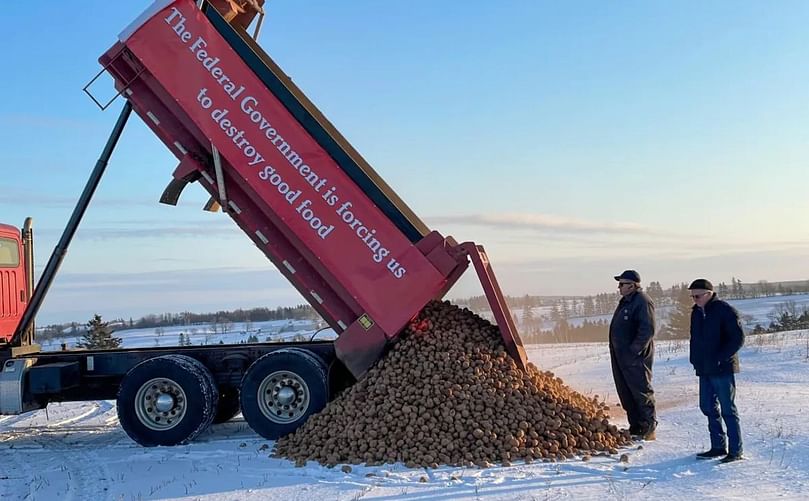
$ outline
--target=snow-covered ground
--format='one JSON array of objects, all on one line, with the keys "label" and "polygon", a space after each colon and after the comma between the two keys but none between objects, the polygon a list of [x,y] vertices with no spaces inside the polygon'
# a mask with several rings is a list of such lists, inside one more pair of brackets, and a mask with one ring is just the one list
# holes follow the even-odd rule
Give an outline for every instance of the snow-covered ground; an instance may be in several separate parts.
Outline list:
[{"label": "snow-covered ground", "polygon": [[[211,428],[190,446],[143,448],[133,443],[118,426],[114,402],[52,404],[46,409],[20,416],[0,417],[0,499],[75,500],[202,499],[255,500],[432,500],[481,499],[490,500],[589,499],[809,499],[809,330],[750,337],[741,355],[742,371],[738,376],[738,396],[747,460],[727,465],[695,460],[694,454],[709,446],[706,422],[697,407],[697,381],[687,361],[687,342],[659,342],[654,375],[659,417],[658,440],[624,450],[630,461],[621,463],[618,455],[557,463],[540,463],[483,469],[443,467],[434,470],[408,469],[401,464],[378,467],[353,466],[350,472],[309,464],[299,469],[287,461],[268,457],[274,443],[258,438],[240,418]],[[551,370],[580,392],[605,396],[608,402],[615,402],[606,346],[602,344],[530,346],[529,357],[542,368]],[[614,408],[613,422],[621,426],[627,424],[619,408]]]}]

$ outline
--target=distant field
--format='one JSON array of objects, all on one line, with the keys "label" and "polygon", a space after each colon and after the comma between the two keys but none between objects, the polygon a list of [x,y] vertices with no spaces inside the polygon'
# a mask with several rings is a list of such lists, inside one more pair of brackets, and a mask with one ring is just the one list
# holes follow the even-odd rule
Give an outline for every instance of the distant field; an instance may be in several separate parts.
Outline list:
[{"label": "distant field", "polygon": [[[307,320],[276,320],[272,321],[247,323],[233,322],[223,334],[221,326],[211,324],[203,324],[172,326],[157,328],[129,329],[115,330],[114,336],[122,338],[123,348],[132,348],[162,346],[179,346],[180,333],[189,338],[190,344],[195,345],[228,344],[236,344],[247,341],[252,335],[262,342],[277,342],[299,340],[309,340],[318,328],[318,323]],[[80,339],[80,335],[60,338],[41,342],[44,351],[55,351],[61,349],[61,343],[66,343],[68,349],[73,348]],[[334,338],[335,334],[330,328],[318,333],[317,340]]]},{"label": "distant field", "polygon": [[[788,303],[793,303],[799,311],[809,307],[809,294],[789,295],[767,297],[727,301],[740,311],[745,329],[751,331],[757,323],[766,328],[773,319],[773,314],[779,306]],[[604,320],[610,322],[612,314],[604,315],[585,316],[570,318],[567,323],[576,326],[580,325],[586,320],[593,322]],[[673,306],[657,306],[656,313],[659,327],[666,325]],[[532,309],[535,317],[549,317],[552,307],[546,306]],[[522,324],[523,310],[518,308],[512,310],[517,322],[518,328]],[[540,323],[541,330],[552,330],[556,323],[548,319]],[[492,316],[490,311],[476,312],[485,318],[491,320]],[[618,299],[616,294],[616,305]]]},{"label": "distant field", "polygon": [[[160,346],[178,346],[180,333],[188,336],[192,345],[235,344],[246,341],[252,335],[262,342],[277,342],[309,339],[318,328],[317,322],[305,320],[276,320],[272,321],[246,323],[234,322],[222,334],[221,327],[213,324],[203,324],[165,327],[161,329],[153,328],[116,330],[114,335],[123,339],[123,347],[128,348]],[[772,314],[779,306],[789,302],[794,303],[798,310],[809,307],[809,294],[803,294],[728,301],[741,312],[746,330],[752,330],[757,323],[765,327],[772,321]],[[79,337],[72,336],[41,342],[44,351],[55,351],[61,349],[61,343],[66,343],[68,349],[75,347]],[[573,325],[579,325],[585,321],[610,320],[611,315],[600,315],[595,316],[571,318],[568,322]],[[665,306],[657,309],[658,322],[661,326],[666,324],[671,307]],[[333,339],[336,335],[330,328],[318,334],[317,339]],[[551,312],[549,306],[534,309],[535,315],[547,315]],[[549,320],[542,323],[542,330],[552,330],[555,323]],[[518,327],[521,325],[522,309],[516,309],[511,312],[516,315]],[[485,318],[491,319],[491,312],[478,312]]]}]

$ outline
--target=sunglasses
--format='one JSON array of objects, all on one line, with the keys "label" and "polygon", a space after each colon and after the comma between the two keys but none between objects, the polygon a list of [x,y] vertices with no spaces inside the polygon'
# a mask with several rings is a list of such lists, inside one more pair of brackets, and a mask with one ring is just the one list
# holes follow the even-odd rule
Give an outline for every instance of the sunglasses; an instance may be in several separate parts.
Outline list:
[{"label": "sunglasses", "polygon": [[692,294],[689,296],[693,299],[698,299],[707,294],[709,294],[709,292],[705,292],[703,293],[696,294]]},{"label": "sunglasses", "polygon": [[619,282],[618,284],[618,288],[619,287],[627,285],[632,285],[635,283],[633,282]]}]

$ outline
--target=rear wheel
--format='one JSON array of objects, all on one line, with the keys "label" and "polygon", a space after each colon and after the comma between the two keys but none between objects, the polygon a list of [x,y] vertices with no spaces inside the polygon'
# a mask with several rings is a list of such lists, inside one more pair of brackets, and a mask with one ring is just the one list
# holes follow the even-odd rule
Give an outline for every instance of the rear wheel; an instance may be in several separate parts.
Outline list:
[{"label": "rear wheel", "polygon": [[320,411],[326,405],[328,398],[328,390],[326,370],[319,358],[304,350],[292,348],[275,351],[261,357],[249,367],[242,380],[240,395],[242,414],[252,429],[265,438],[273,440],[292,432],[304,423],[309,416]]},{"label": "rear wheel", "polygon": [[183,355],[166,355],[143,361],[128,372],[121,383],[117,399],[117,408],[119,420],[124,431],[136,442],[143,446],[176,445],[190,441],[209,426],[216,414],[218,395],[215,383],[209,370],[197,360]]}]

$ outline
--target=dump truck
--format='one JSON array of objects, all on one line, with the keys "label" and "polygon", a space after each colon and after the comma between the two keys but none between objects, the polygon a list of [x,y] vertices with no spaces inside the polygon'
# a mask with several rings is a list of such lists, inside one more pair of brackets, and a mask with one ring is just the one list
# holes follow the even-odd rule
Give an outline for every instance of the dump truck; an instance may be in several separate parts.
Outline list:
[{"label": "dump truck", "polygon": [[[376,363],[429,301],[442,298],[472,262],[478,275],[509,354],[524,368],[526,360],[521,340],[483,247],[470,241],[461,243],[426,226],[256,42],[264,14],[261,0],[157,0],[120,34],[116,43],[99,58],[102,69],[83,90],[103,109],[123,100],[121,112],[57,245],[34,287],[32,222],[28,219],[22,229],[0,224],[0,368],[0,414],[20,414],[63,401],[116,400],[120,425],[135,442],[145,446],[187,443],[213,423],[228,421],[240,411],[251,429],[270,440],[291,432]],[[112,153],[133,110],[178,160],[159,202],[175,206],[183,189],[195,182],[211,195],[205,210],[220,210],[235,222],[337,334],[336,340],[303,342],[43,352],[35,339],[34,319],[109,162]],[[99,76],[106,72],[114,81],[116,97],[103,103],[92,92]]]}]

